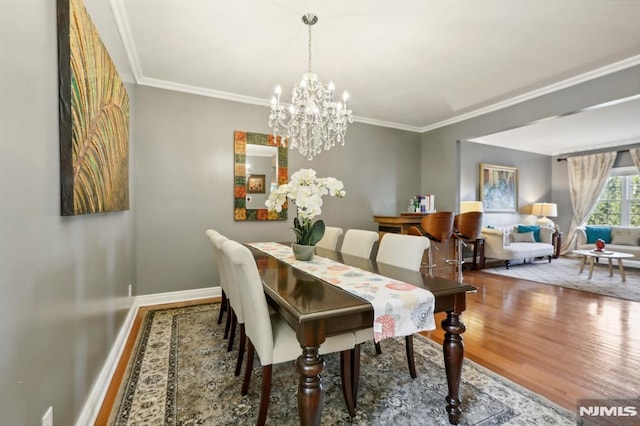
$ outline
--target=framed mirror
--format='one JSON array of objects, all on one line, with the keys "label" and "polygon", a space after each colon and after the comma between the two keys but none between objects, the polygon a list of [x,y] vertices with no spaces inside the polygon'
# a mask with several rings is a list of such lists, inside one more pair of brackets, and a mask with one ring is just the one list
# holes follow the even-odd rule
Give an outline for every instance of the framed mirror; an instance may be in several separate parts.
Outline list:
[{"label": "framed mirror", "polygon": [[285,206],[281,212],[269,212],[265,205],[271,191],[280,185],[288,182],[288,155],[287,148],[280,145],[280,136],[276,139],[271,135],[240,131],[234,131],[234,217],[235,221],[276,220],[287,220],[287,210]]}]

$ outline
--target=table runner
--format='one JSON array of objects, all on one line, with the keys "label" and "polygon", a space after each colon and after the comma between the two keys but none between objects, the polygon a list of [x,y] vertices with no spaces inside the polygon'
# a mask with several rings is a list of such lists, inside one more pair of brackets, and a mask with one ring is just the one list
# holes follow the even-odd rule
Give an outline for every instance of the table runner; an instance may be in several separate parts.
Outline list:
[{"label": "table runner", "polygon": [[374,310],[374,341],[378,342],[389,337],[410,335],[419,331],[431,330],[435,329],[434,313],[435,297],[430,291],[416,286],[344,264],[316,255],[309,261],[300,261],[295,259],[291,247],[276,242],[256,242],[249,245],[271,256],[330,284],[335,285],[371,303]]}]

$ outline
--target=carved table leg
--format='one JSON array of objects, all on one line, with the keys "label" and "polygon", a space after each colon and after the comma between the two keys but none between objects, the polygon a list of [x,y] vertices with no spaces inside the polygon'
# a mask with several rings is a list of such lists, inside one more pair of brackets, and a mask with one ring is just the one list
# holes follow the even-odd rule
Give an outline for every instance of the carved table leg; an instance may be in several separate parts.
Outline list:
[{"label": "carved table leg", "polygon": [[448,395],[446,398],[447,405],[446,410],[449,416],[449,422],[454,425],[458,424],[460,414],[461,414],[459,394],[459,389],[464,353],[463,340],[461,335],[465,330],[465,326],[460,320],[460,313],[448,311],[447,316],[441,323],[442,328],[446,332],[443,344],[444,359],[448,385]]},{"label": "carved table leg", "polygon": [[297,359],[296,366],[299,376],[298,403],[298,408],[301,425],[319,425],[323,406],[323,401],[321,381],[321,376],[324,366],[324,360],[319,354],[319,347],[314,347],[304,346],[302,349],[302,355]]}]

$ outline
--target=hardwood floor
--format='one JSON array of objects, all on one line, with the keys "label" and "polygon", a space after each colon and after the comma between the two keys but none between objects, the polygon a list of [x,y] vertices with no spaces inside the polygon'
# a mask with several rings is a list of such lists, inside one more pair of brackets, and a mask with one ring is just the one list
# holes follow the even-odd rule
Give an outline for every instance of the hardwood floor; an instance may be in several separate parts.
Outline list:
[{"label": "hardwood floor", "polygon": [[[479,271],[465,272],[465,280],[478,288],[478,292],[467,296],[467,309],[461,317],[467,328],[463,336],[465,345],[465,357],[486,367],[570,410],[576,411],[578,399],[589,398],[601,399],[638,397],[640,387],[640,303],[485,273]],[[441,343],[444,332],[440,329],[424,334]],[[438,315],[436,321],[437,325],[444,316]],[[640,285],[629,281],[628,285]]]},{"label": "hardwood floor", "polygon": [[[570,410],[575,412],[578,400],[584,398],[637,398],[640,387],[640,302],[633,302],[569,289],[475,271],[465,272],[464,280],[477,287],[478,292],[467,296],[467,310],[461,315],[467,331],[463,334],[466,357]],[[106,424],[129,358],[133,349],[143,313],[139,313],[128,341],[97,420],[96,425]],[[440,343],[444,334],[439,325],[444,316],[439,314],[436,318],[437,330],[423,334]],[[626,285],[640,285],[629,281]]]}]

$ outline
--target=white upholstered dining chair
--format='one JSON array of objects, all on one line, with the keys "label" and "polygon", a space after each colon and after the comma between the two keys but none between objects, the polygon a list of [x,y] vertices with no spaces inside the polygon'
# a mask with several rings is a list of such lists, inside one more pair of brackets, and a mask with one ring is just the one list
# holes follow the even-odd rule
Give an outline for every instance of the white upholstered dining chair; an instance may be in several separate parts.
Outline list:
[{"label": "white upholstered dining chair", "polygon": [[215,248],[217,250],[220,261],[220,270],[221,278],[226,284],[227,292],[228,318],[231,318],[231,325],[228,340],[227,352],[232,351],[234,342],[236,325],[239,325],[240,331],[240,341],[235,370],[234,372],[235,376],[239,376],[241,369],[245,349],[246,341],[244,312],[239,288],[234,279],[232,266],[223,250],[223,246],[225,242],[229,241],[228,238],[220,234],[216,234],[211,237]]},{"label": "white upholstered dining chair", "polygon": [[386,233],[381,240],[376,258],[376,262],[395,266],[416,271],[420,271],[421,265],[425,250],[429,249],[430,245],[430,241],[427,237],[402,234]]},{"label": "white upholstered dining chair", "polygon": [[316,246],[327,249],[332,250],[336,250],[338,240],[343,233],[343,229],[336,227],[330,227],[325,227],[325,232],[322,238],[316,245]]},{"label": "white upholstered dining chair", "polygon": [[379,238],[378,232],[365,230],[353,229],[349,229],[345,233],[340,251],[341,253],[363,258],[369,258],[371,255],[371,251],[375,243]]},{"label": "white upholstered dining chair", "polygon": [[[380,242],[378,253],[376,257],[376,262],[399,267],[419,272],[425,251],[429,248],[430,242],[427,237],[402,234],[385,233]],[[360,344],[374,339],[374,331],[372,327],[367,329],[359,330],[355,331],[355,346],[352,352],[352,371],[353,377],[352,384],[354,405],[357,404],[357,394],[359,381],[360,359]],[[405,336],[407,359],[410,375],[414,380],[417,376],[413,348],[413,335]],[[376,353],[381,353],[380,346],[376,342]]]},{"label": "white upholstered dining chair", "polygon": [[[221,324],[224,314],[228,309],[227,293],[226,284],[225,280],[223,280],[222,269],[222,252],[219,252],[217,248],[214,243],[214,237],[220,233],[212,229],[208,229],[204,232],[209,239],[213,247],[214,252],[214,256],[218,270],[219,283],[221,288],[221,293],[222,301],[221,299],[220,309],[217,321],[217,324]],[[228,315],[227,320],[228,320],[226,325],[224,338],[228,338],[230,319]]]},{"label": "white upholstered dining chair", "polygon": [[[246,316],[247,361],[241,395],[247,395],[252,371],[254,353],[257,352],[262,366],[262,388],[260,406],[257,424],[262,426],[266,420],[270,395],[273,364],[296,360],[301,355],[302,350],[296,336],[296,331],[291,327],[277,314],[270,315],[260,276],[253,256],[248,248],[232,240],[228,240],[223,246],[224,253],[233,266],[233,276],[240,289],[242,303],[245,312],[252,312]],[[354,348],[354,334],[350,332],[327,337],[325,341],[320,347],[320,353],[341,352],[342,375],[342,384],[343,392],[349,413],[353,416],[355,412],[352,399],[350,359],[349,354],[350,350]]]}]

